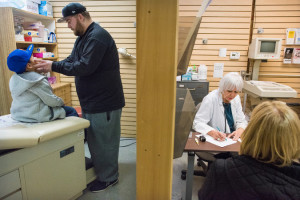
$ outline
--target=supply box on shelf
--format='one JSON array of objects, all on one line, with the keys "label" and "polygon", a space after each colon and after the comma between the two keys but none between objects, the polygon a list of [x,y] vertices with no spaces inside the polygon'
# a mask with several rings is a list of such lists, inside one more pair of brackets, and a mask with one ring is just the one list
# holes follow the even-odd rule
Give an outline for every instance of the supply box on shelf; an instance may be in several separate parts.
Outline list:
[{"label": "supply box on shelf", "polygon": [[0,7],[12,7],[24,10],[30,12],[34,13],[39,14],[39,5],[41,2],[41,0],[0,0]]}]

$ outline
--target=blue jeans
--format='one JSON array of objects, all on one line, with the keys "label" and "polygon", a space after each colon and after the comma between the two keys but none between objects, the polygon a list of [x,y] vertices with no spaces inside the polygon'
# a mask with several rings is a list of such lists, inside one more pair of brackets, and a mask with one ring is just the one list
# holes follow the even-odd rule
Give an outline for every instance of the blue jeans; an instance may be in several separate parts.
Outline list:
[{"label": "blue jeans", "polygon": [[79,117],[78,113],[77,112],[73,107],[67,106],[63,106],[61,107],[65,110],[66,114],[66,117],[73,116]]}]

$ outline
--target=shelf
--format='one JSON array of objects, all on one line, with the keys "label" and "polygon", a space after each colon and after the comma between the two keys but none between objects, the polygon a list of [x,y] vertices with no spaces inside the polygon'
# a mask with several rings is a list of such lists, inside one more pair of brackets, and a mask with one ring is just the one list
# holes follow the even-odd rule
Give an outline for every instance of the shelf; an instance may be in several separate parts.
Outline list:
[{"label": "shelf", "polygon": [[32,42],[20,41],[16,41],[17,44],[35,44],[50,45],[57,45],[57,43],[53,43],[39,42]]},{"label": "shelf", "polygon": [[54,21],[54,18],[52,17],[50,17],[34,13],[19,9],[15,8],[12,8],[12,10],[15,16],[16,15],[26,17],[34,18],[34,19],[38,20],[42,19],[45,20],[49,20]]},{"label": "shelf", "polygon": [[57,60],[59,58],[55,57],[51,57],[47,58],[41,58],[44,60]]}]

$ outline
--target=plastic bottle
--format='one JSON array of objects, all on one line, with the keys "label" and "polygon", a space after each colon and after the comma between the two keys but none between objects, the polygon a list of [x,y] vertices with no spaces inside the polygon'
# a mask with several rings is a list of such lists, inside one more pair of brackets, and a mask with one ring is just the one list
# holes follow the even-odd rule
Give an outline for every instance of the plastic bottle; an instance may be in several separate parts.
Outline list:
[{"label": "plastic bottle", "polygon": [[201,80],[206,80],[207,78],[207,69],[206,65],[202,64],[200,64],[200,66],[198,68],[198,78]]},{"label": "plastic bottle", "polygon": [[193,73],[197,73],[197,69],[195,65],[194,64],[192,71]]}]

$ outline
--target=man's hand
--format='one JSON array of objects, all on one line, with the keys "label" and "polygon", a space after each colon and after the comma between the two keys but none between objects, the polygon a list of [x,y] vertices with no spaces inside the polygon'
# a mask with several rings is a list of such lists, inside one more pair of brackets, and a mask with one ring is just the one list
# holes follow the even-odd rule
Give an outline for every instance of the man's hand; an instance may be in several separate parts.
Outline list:
[{"label": "man's hand", "polygon": [[224,141],[226,137],[226,134],[218,131],[216,130],[212,130],[207,133],[207,134],[211,136],[216,140],[220,141]]},{"label": "man's hand", "polygon": [[34,65],[32,66],[34,67],[36,72],[40,73],[44,73],[51,72],[52,70],[52,65],[53,61],[45,60],[39,60],[41,61],[36,61]]},{"label": "man's hand", "polygon": [[241,135],[244,131],[244,129],[240,128],[228,135],[229,138],[233,137],[233,140],[236,141],[240,138]]},{"label": "man's hand", "polygon": [[34,57],[34,64],[37,64],[41,62],[42,61],[44,61],[40,58],[38,58]]}]

